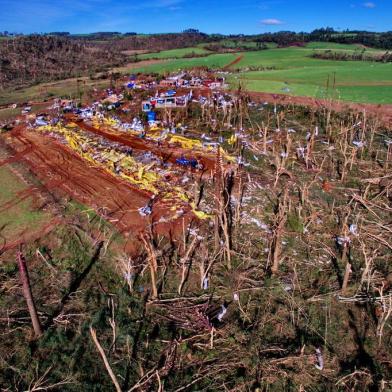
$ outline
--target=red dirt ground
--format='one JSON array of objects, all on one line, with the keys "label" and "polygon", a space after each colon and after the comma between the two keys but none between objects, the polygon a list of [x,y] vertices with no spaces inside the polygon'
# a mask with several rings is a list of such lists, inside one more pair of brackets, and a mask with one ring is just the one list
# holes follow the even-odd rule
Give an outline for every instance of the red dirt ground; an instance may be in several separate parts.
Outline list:
[{"label": "red dirt ground", "polygon": [[229,69],[240,62],[243,59],[244,55],[239,55],[241,56],[238,56],[235,60],[223,67],[223,70],[227,70]]},{"label": "red dirt ground", "polygon": [[136,150],[143,151],[149,151],[157,156],[161,157],[163,161],[167,161],[175,163],[177,159],[183,156],[187,158],[196,158],[199,162],[203,164],[204,169],[210,172],[214,170],[216,159],[215,154],[208,154],[196,151],[190,151],[176,146],[170,145],[166,142],[162,142],[160,146],[155,142],[143,139],[128,133],[126,134],[112,130],[113,129],[108,130],[104,128],[96,128],[83,121],[76,121],[76,124],[82,129],[101,136],[109,140],[131,147]]},{"label": "red dirt ground", "polygon": [[[138,213],[138,208],[145,206],[150,199],[149,194],[96,167],[92,167],[70,149],[51,138],[26,130],[21,126],[4,136],[6,141],[14,149],[16,154],[14,158],[26,164],[42,183],[45,190],[69,196],[80,203],[94,209],[97,213],[116,227],[126,238],[125,250],[131,253],[135,252],[139,249],[138,242],[139,234],[152,231],[158,234],[164,235],[174,240],[183,235],[183,229],[187,227],[192,220],[196,220],[188,205],[183,204],[182,208],[183,214],[173,219],[175,212],[170,210],[172,204],[170,200],[155,200],[153,207],[153,213],[147,217],[143,217]],[[31,192],[37,191],[37,187],[31,187]],[[164,222],[165,218],[171,222]]]}]

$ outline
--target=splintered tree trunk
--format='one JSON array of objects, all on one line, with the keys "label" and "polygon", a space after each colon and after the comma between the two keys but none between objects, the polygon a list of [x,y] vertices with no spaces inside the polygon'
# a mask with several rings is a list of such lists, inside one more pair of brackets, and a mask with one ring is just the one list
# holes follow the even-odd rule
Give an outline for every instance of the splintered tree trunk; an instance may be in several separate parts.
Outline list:
[{"label": "splintered tree trunk", "polygon": [[352,271],[351,269],[351,265],[348,261],[346,265],[345,272],[342,287],[342,293],[344,293],[346,292],[349,280]]},{"label": "splintered tree trunk", "polygon": [[281,242],[282,236],[287,219],[287,204],[288,192],[286,188],[283,195],[283,200],[279,201],[277,221],[276,227],[274,231],[274,237],[272,243],[272,247],[271,251],[272,257],[272,264],[271,271],[273,274],[277,274],[279,269],[279,265],[281,254],[281,248],[282,250]]},{"label": "splintered tree trunk", "polygon": [[222,180],[222,159],[220,149],[218,146],[216,157],[215,168],[214,172],[215,182],[215,222],[214,227],[215,247],[217,252],[220,247],[220,217],[222,213],[222,191],[223,187]]},{"label": "splintered tree trunk", "polygon": [[25,259],[22,253],[19,251],[17,254],[17,259],[20,276],[21,281],[23,289],[23,294],[27,303],[27,304],[33,327],[36,337],[42,336],[42,330],[39,318],[36,309],[34,301],[31,290],[30,282],[26,263]]},{"label": "splintered tree trunk", "polygon": [[148,239],[143,236],[141,238],[142,240],[148,256],[148,261],[150,268],[151,281],[152,289],[152,295],[154,299],[158,298],[157,277],[158,266],[155,252],[151,245],[151,244]]}]

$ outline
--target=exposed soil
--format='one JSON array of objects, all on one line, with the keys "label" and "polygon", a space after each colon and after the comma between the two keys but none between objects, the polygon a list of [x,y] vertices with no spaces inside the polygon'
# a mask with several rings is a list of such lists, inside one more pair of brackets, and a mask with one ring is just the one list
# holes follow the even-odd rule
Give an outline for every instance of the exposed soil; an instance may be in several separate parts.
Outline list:
[{"label": "exposed soil", "polygon": [[176,163],[176,160],[182,157],[190,158],[194,158],[198,160],[198,162],[202,164],[204,169],[211,172],[214,170],[215,164],[215,154],[208,154],[196,151],[191,151],[181,148],[178,146],[170,145],[166,142],[161,142],[158,146],[158,144],[127,133],[125,134],[111,130],[106,130],[102,128],[96,128],[83,121],[76,121],[77,125],[82,129],[104,137],[109,140],[128,146],[140,151],[148,151],[162,158],[162,161]]},{"label": "exposed soil", "polygon": [[235,60],[228,64],[224,67],[223,66],[223,70],[227,70],[231,68],[233,66],[237,64],[243,59],[244,55],[239,55],[241,56],[238,56]]},{"label": "exposed soil", "polygon": [[281,94],[276,94],[256,92],[248,92],[251,98],[256,101],[262,102],[264,101],[286,105],[291,104],[306,106],[317,108],[325,107],[337,112],[347,110],[351,110],[359,112],[365,111],[369,114],[377,117],[387,126],[392,126],[392,105],[356,103],[337,101],[325,100],[308,97],[300,97]]},{"label": "exposed soil", "polygon": [[[144,217],[139,214],[138,209],[144,206],[150,201],[151,195],[96,167],[92,167],[69,148],[50,138],[27,130],[22,127],[18,127],[4,137],[16,152],[13,159],[26,163],[41,182],[44,190],[69,196],[80,203],[94,209],[96,213],[115,226],[126,239],[125,250],[131,253],[139,249],[138,242],[138,237],[140,233],[153,231],[158,234],[164,235],[174,240],[183,234],[183,230],[195,218],[189,206],[184,204],[178,214],[170,209],[173,204],[170,199],[160,200],[154,200],[151,216]],[[39,191],[36,187],[32,187],[22,196]],[[46,228],[42,234],[46,234]]]}]

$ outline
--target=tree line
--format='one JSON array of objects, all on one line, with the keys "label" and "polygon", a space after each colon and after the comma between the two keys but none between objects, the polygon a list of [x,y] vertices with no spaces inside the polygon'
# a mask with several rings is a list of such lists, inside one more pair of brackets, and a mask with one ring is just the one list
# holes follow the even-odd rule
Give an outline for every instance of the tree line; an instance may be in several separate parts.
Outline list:
[{"label": "tree line", "polygon": [[367,54],[365,50],[361,51],[352,53],[344,52],[336,52],[329,50],[326,51],[313,53],[312,56],[313,58],[329,60],[346,61],[370,61],[377,62],[388,63],[392,62],[392,53],[388,51],[382,54],[374,54],[368,53]]}]

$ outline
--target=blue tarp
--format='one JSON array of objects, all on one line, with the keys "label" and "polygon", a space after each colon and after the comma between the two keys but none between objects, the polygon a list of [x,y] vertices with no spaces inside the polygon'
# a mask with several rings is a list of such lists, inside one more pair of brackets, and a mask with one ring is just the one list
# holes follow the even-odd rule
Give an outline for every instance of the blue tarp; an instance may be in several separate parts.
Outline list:
[{"label": "blue tarp", "polygon": [[156,113],[152,111],[151,111],[147,113],[147,117],[148,121],[156,121]]},{"label": "blue tarp", "polygon": [[192,168],[196,168],[198,164],[198,163],[196,159],[188,159],[184,157],[180,157],[182,158],[176,159],[176,163],[182,166],[191,166]]}]

